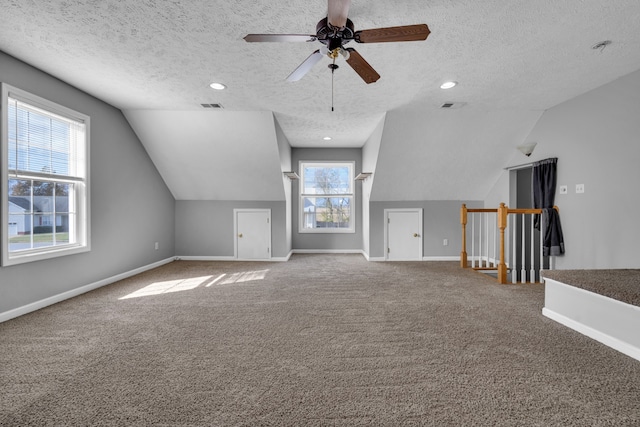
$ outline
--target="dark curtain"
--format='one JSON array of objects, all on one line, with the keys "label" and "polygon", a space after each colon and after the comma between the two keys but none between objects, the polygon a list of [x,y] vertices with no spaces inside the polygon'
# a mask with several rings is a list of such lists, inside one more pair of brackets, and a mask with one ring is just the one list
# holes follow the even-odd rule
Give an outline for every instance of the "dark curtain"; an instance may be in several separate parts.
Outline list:
[{"label": "dark curtain", "polygon": [[559,216],[557,211],[553,208],[554,204],[556,185],[557,158],[551,158],[535,162],[532,169],[532,186],[533,208],[539,208],[543,210],[542,215],[536,215],[534,225],[536,229],[540,230],[541,223],[544,230],[544,236],[542,236],[543,252],[544,256],[564,254],[564,240]]}]

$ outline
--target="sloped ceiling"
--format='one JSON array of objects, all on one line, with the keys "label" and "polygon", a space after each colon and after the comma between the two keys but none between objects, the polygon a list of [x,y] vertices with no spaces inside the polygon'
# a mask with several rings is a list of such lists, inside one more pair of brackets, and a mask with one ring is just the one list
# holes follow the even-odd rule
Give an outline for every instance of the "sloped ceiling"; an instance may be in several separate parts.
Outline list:
[{"label": "sloped ceiling", "polygon": [[273,117],[270,112],[226,112],[143,110],[127,110],[125,115],[140,139],[147,142],[145,147],[176,200],[284,200],[283,179]]},{"label": "sloped ceiling", "polygon": [[[367,85],[342,61],[333,79],[335,112],[331,112],[332,82],[327,59],[317,65],[300,82],[288,83],[283,79],[320,44],[316,43],[246,43],[242,38],[248,33],[314,33],[316,23],[326,15],[327,0],[258,0],[247,2],[208,0],[179,1],[121,0],[3,1],[0,16],[0,49],[124,110],[176,197],[227,197],[204,187],[229,179],[223,168],[204,168],[202,157],[225,156],[224,166],[240,171],[246,159],[260,152],[264,140],[255,135],[267,135],[275,146],[273,120],[254,120],[258,113],[273,114],[293,147],[361,147],[387,114],[372,195],[380,199],[391,196],[391,185],[396,189],[394,197],[453,198],[480,198],[504,165],[502,154],[522,142],[540,112],[640,68],[640,3],[636,0],[597,1],[593,0],[491,0],[483,1],[459,0],[352,1],[349,15],[357,30],[427,22],[432,32],[425,42],[352,44],[383,77],[376,83]],[[195,148],[203,153],[178,165],[158,163],[180,151],[183,141],[161,139],[154,113],[167,134],[178,132],[165,126],[196,122],[212,134],[214,125],[223,134],[237,133],[236,154],[221,140],[203,140]],[[245,116],[224,124],[213,113],[205,127],[201,103],[222,103],[225,112]],[[280,169],[277,157],[254,164],[254,178],[271,177]],[[456,168],[440,168],[440,164],[452,164],[452,153],[459,154],[455,161],[475,183],[475,191],[469,191]],[[466,106],[444,117],[438,107],[446,101],[465,102]],[[429,194],[412,183],[439,182],[438,189]],[[236,191],[252,198],[255,189],[236,182]],[[460,84],[447,92],[439,88],[440,83],[451,78]],[[207,86],[213,80],[225,83],[228,89],[218,93]],[[590,47],[602,39],[614,42],[601,51]],[[186,170],[193,170],[190,187],[180,180]],[[326,135],[334,138],[329,143],[321,140]]]},{"label": "sloped ceiling", "polygon": [[[486,111],[473,108],[435,111],[429,106],[413,106],[393,111],[387,114],[371,195],[371,201],[410,200],[474,200],[483,199],[498,178],[506,164],[513,156],[516,146],[525,139],[543,112],[515,110]],[[446,140],[446,148],[440,145]],[[522,156],[522,164],[527,158]]]}]

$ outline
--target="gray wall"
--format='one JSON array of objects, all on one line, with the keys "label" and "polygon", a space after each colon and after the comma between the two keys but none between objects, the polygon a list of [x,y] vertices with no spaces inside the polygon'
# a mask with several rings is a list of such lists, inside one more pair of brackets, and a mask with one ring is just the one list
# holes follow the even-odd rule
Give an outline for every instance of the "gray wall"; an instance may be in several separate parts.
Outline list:
[{"label": "gray wall", "polygon": [[[0,313],[13,309],[171,257],[174,253],[174,200],[140,142],[119,110],[32,67],[0,52],[0,80],[9,84],[88,115],[91,119],[90,149],[91,221],[91,252],[0,268]],[[159,242],[159,250],[154,249],[154,242]]]},{"label": "gray wall", "polygon": [[[310,250],[334,250],[359,251],[363,250],[362,223],[362,210],[361,206],[362,194],[362,182],[355,182],[356,233],[337,233],[333,234],[313,233],[299,233],[299,181],[295,181],[292,187],[292,235],[293,249]],[[362,171],[362,150],[358,148],[330,149],[296,148],[292,148],[292,167],[300,176],[299,161],[355,161],[354,173],[357,174]]]},{"label": "gray wall", "polygon": [[229,257],[234,257],[234,221],[233,210],[237,208],[252,209],[271,209],[272,239],[272,256],[277,258],[286,257],[290,250],[286,238],[286,201],[176,201],[175,227],[176,233],[176,256]]},{"label": "gray wall", "polygon": [[362,181],[362,203],[358,205],[362,205],[363,231],[363,249],[364,253],[368,258],[370,255],[370,235],[371,237],[370,208],[371,193],[375,180],[375,173],[381,141],[383,134],[386,116],[380,121],[380,122],[365,144],[362,149],[362,171],[372,173],[370,177]]},{"label": "gray wall", "polygon": [[[558,177],[555,203],[559,207],[565,241],[566,254],[557,260],[557,269],[640,268],[637,245],[640,240],[640,227],[638,223],[638,213],[640,209],[640,193],[636,187],[640,179],[640,142],[640,70],[559,105],[546,111],[533,129],[526,142],[538,142],[535,151],[529,159],[516,154],[512,160],[513,165],[553,157],[558,157]],[[489,196],[491,201],[508,200],[509,174],[505,171]],[[585,184],[585,194],[575,194],[575,184]],[[569,192],[565,195],[559,194],[559,185],[568,185]]]},{"label": "gray wall", "polygon": [[[287,177],[282,175],[286,205],[285,210],[285,253],[290,254],[292,247],[292,214],[291,210],[292,196],[292,181]],[[280,159],[280,164],[282,172],[292,171],[291,156],[291,146],[281,127],[274,117],[274,124]]]},{"label": "gray wall", "polygon": [[[461,235],[460,212],[461,205],[465,202],[468,208],[483,208],[483,201],[391,201],[387,202],[370,202],[370,218],[371,230],[369,255],[373,258],[384,258],[384,209],[419,208],[423,209],[423,257],[459,256],[461,251]],[[448,246],[443,245],[443,239],[449,239]]]}]

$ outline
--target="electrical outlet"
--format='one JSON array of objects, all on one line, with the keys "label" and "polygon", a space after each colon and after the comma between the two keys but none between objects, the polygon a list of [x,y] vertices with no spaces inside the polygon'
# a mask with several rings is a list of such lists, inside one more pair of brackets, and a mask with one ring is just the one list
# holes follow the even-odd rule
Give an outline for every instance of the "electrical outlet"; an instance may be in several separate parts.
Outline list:
[{"label": "electrical outlet", "polygon": [[159,242],[155,242],[155,250],[158,250],[159,248]]},{"label": "electrical outlet", "polygon": [[443,246],[448,246],[448,239],[444,239],[443,242]]},{"label": "electrical outlet", "polygon": [[584,193],[585,191],[584,184],[576,184],[576,193]]},{"label": "electrical outlet", "polygon": [[568,187],[567,185],[563,185],[559,187],[559,194],[568,194]]}]

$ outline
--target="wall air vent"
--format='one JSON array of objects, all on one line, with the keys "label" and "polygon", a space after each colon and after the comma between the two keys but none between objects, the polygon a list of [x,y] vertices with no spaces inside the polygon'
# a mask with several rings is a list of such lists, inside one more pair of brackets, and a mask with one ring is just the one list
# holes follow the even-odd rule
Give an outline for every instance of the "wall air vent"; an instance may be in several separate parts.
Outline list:
[{"label": "wall air vent", "polygon": [[201,104],[202,107],[208,109],[222,109],[223,107],[221,104],[217,103],[205,103]]},{"label": "wall air vent", "polygon": [[457,109],[462,107],[467,104],[464,102],[444,102],[440,107],[440,108],[445,109]]}]

